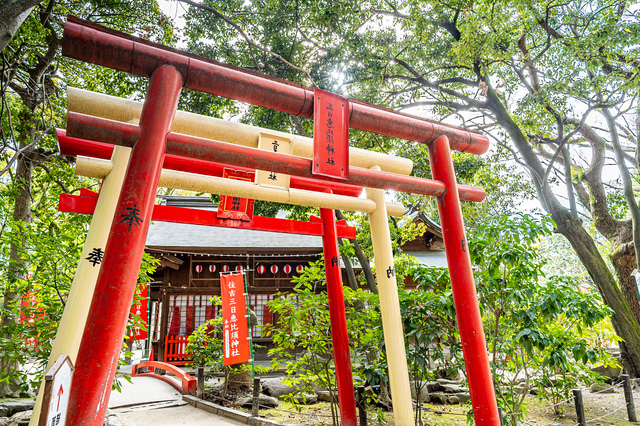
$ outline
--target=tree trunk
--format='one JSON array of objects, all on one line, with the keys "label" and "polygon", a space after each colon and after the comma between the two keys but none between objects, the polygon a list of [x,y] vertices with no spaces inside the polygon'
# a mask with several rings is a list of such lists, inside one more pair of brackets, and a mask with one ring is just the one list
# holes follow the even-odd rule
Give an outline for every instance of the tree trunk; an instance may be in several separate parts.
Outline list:
[{"label": "tree trunk", "polygon": [[[370,265],[369,260],[363,251],[356,239],[349,239],[354,246],[355,254],[362,268],[365,278],[370,290],[374,294],[378,294],[378,290],[375,278],[371,269]],[[339,210],[336,210],[336,217],[340,220],[344,220],[345,218]]]},{"label": "tree trunk", "polygon": [[634,377],[640,377],[640,328],[622,292],[599,252],[593,239],[578,220],[568,220],[568,214],[564,221],[562,217],[552,217],[558,226],[558,231],[568,239],[583,264],[586,268],[597,287],[606,305],[613,309],[612,324],[617,334],[624,339],[622,349],[623,362],[628,373]]},{"label": "tree trunk", "polygon": [[4,51],[19,28],[22,23],[27,17],[35,5],[40,3],[43,0],[4,0],[0,9],[0,52]]},{"label": "tree trunk", "polygon": [[566,237],[593,280],[603,299],[604,303],[614,311],[612,317],[612,324],[616,332],[624,341],[622,353],[628,373],[634,377],[640,377],[640,327],[626,300],[615,279],[597,248],[593,238],[582,225],[581,221],[572,217],[569,210],[560,203],[552,192],[546,179],[545,168],[538,156],[529,143],[527,138],[505,108],[487,78],[488,89],[487,96],[487,106],[494,114],[500,126],[506,130],[519,153],[526,164],[538,194],[538,198],[544,210],[550,213],[557,227],[557,232]]},{"label": "tree trunk", "polygon": [[614,267],[617,279],[623,294],[637,322],[640,324],[640,302],[638,297],[638,293],[636,289],[635,279],[630,275],[636,267],[636,255],[633,243],[630,242],[616,246],[612,244],[611,253],[611,261]]},{"label": "tree trunk", "polygon": [[[0,319],[2,328],[6,330],[18,322],[19,318],[17,307],[21,296],[16,284],[19,279],[24,278],[25,266],[23,256],[24,246],[27,242],[23,232],[21,244],[11,244],[9,258],[10,263],[9,268],[7,284],[3,297],[2,315]],[[13,220],[19,222],[31,223],[31,184],[33,169],[32,163],[25,155],[21,155],[17,161],[15,180],[18,190],[14,205]],[[22,385],[15,381],[0,383],[0,398],[15,394]],[[20,367],[17,362],[13,362],[0,358],[0,371],[17,371]]]}]

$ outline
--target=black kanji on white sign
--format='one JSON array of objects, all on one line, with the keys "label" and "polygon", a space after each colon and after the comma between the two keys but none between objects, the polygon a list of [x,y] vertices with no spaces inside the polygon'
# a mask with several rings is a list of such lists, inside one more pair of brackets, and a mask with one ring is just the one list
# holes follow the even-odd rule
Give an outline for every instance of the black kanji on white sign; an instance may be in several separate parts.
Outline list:
[{"label": "black kanji on white sign", "polygon": [[97,264],[101,264],[103,257],[104,253],[101,248],[93,248],[91,252],[88,257],[84,258],[87,260],[95,267]]}]

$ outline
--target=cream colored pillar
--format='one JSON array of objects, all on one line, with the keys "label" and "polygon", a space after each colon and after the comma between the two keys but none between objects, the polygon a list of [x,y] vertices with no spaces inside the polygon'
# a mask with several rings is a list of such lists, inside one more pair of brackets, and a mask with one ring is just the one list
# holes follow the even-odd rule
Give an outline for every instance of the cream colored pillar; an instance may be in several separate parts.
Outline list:
[{"label": "cream colored pillar", "polygon": [[[131,148],[116,146],[112,155],[112,169],[103,182],[75,275],[69,293],[49,359],[46,371],[53,365],[60,355],[67,354],[75,365],[76,359],[100,268],[100,264],[111,226],[130,156]],[[37,426],[40,415],[44,385],[44,380],[40,388],[29,426]]]},{"label": "cream colored pillar", "polygon": [[[377,207],[375,211],[369,214],[376,273],[380,301],[380,305],[387,358],[391,396],[393,401],[394,424],[398,426],[414,426],[413,410],[403,331],[394,265],[394,260],[384,197],[384,190],[380,189],[366,188],[367,198],[374,201]],[[371,170],[380,171],[379,166],[373,166]]]}]

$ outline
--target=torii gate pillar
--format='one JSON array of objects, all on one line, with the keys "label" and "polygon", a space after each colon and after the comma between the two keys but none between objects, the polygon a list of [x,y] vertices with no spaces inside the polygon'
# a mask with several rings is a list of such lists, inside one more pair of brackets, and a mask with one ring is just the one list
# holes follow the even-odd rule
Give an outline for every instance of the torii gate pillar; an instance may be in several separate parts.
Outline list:
[{"label": "torii gate pillar", "polygon": [[356,408],[351,366],[348,335],[345,309],[337,238],[335,214],[333,209],[320,208],[320,212],[324,230],[323,241],[324,258],[327,284],[327,290],[333,347],[341,422],[342,426],[357,426]]},{"label": "torii gate pillar", "polygon": [[459,197],[457,191],[457,185],[449,142],[445,135],[428,145],[433,177],[445,184],[446,192],[437,198],[438,207],[450,276],[452,290],[468,380],[475,421],[479,425],[499,425],[500,421],[489,363],[482,322],[465,232]]},{"label": "torii gate pillar", "polygon": [[143,252],[166,148],[166,137],[171,127],[183,81],[181,75],[173,66],[163,65],[156,69],[152,74],[140,121],[141,136],[133,149],[109,236],[77,359],[71,390],[67,424],[101,426],[105,415],[120,351]]},{"label": "torii gate pillar", "polygon": [[[394,424],[400,426],[409,426],[414,425],[413,412],[413,406],[410,389],[409,377],[399,301],[392,247],[383,189],[366,188],[367,198],[372,199],[376,204],[376,210],[370,214],[370,221],[371,235],[379,294],[380,306],[389,374],[390,391],[393,402]],[[381,167],[375,166],[371,169],[379,171]]]}]

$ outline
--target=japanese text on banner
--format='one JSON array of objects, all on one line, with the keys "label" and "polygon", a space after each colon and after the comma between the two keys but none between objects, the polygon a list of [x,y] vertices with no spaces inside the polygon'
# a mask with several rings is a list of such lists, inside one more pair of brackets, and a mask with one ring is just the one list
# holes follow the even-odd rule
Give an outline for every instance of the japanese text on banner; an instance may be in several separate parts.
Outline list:
[{"label": "japanese text on banner", "polygon": [[246,362],[250,361],[250,354],[249,335],[246,304],[244,292],[244,273],[221,274],[221,289],[223,321],[224,351],[223,351],[224,365],[229,365]]}]

